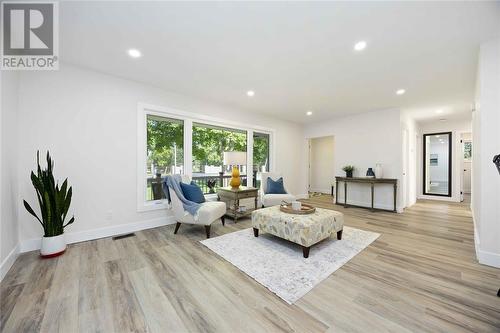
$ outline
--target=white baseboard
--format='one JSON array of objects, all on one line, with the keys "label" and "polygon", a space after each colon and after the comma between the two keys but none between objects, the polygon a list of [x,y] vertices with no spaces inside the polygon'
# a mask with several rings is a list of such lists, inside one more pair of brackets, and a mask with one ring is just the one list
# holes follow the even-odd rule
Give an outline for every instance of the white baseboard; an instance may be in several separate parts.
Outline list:
[{"label": "white baseboard", "polygon": [[477,228],[476,220],[475,216],[474,211],[475,210],[471,209],[471,213],[473,222],[474,240],[475,251],[476,253],[476,257],[479,257],[478,252],[479,254],[480,247],[480,243],[479,236]]},{"label": "white baseboard", "polygon": [[20,247],[18,243],[7,256],[0,265],[0,282],[1,282],[14,263],[18,256],[20,251]]},{"label": "white baseboard", "polygon": [[461,201],[456,199],[458,198],[450,197],[435,195],[424,195],[420,194],[416,196],[418,197],[416,198],[420,199],[433,200],[440,201],[457,202]]},{"label": "white baseboard", "polygon": [[477,257],[480,264],[482,264],[498,268],[500,268],[500,254],[484,251],[478,249],[477,253]]},{"label": "white baseboard", "polygon": [[[175,223],[174,216],[165,216],[165,217],[148,220],[134,223],[112,226],[101,228],[77,232],[71,233],[65,233],[65,237],[67,244],[77,243],[79,242],[114,236],[138,231],[163,226]],[[21,253],[37,250],[41,248],[41,238],[31,239],[22,241],[19,249]]]},{"label": "white baseboard", "polygon": [[311,187],[310,192],[317,192],[325,194],[331,194],[331,188],[312,188]]},{"label": "white baseboard", "polygon": [[473,209],[472,211],[472,216],[474,228],[474,243],[476,254],[477,259],[480,264],[482,264],[498,268],[500,268],[500,254],[481,250],[480,245],[480,241],[478,231],[476,225],[476,221]]}]

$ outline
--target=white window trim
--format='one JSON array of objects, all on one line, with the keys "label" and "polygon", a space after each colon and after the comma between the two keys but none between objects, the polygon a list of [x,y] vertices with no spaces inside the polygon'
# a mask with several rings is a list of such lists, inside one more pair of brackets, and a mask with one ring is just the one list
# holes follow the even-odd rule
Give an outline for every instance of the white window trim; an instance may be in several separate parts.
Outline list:
[{"label": "white window trim", "polygon": [[193,123],[198,123],[235,129],[246,131],[247,135],[247,170],[252,170],[253,166],[253,132],[269,134],[269,157],[270,171],[273,172],[275,163],[275,129],[237,122],[225,120],[220,118],[188,112],[166,107],[158,106],[145,103],[138,103],[137,122],[138,126],[137,131],[138,136],[137,145],[137,210],[140,212],[163,209],[169,209],[166,200],[160,200],[146,201],[146,189],[147,185],[146,174],[147,149],[146,148],[147,133],[146,129],[147,123],[147,115],[153,115],[184,121],[184,171],[186,175],[192,176],[192,127]]}]

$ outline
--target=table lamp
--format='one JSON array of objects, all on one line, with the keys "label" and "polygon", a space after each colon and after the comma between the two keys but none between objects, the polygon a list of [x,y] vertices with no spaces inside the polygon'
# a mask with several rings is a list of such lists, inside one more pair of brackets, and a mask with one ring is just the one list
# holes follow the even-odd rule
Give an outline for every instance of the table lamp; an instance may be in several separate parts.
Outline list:
[{"label": "table lamp", "polygon": [[241,182],[240,175],[238,167],[242,165],[246,165],[246,152],[233,151],[229,152],[223,152],[224,165],[232,166],[232,177],[230,181],[230,186],[235,189],[239,188]]}]

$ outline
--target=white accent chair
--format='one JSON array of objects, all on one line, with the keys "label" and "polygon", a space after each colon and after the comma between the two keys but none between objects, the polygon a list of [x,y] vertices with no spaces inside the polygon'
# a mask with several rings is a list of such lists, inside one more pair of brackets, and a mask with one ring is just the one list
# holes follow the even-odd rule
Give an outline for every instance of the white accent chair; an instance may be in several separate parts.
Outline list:
[{"label": "white accent chair", "polygon": [[260,197],[262,206],[265,207],[280,205],[282,201],[291,202],[296,200],[295,196],[291,195],[287,190],[285,184],[285,178],[284,183],[285,190],[288,194],[266,194],[267,184],[267,179],[270,178],[275,181],[279,179],[279,178],[283,176],[279,173],[266,172],[262,172],[261,174],[260,193]]},{"label": "white accent chair", "polygon": [[[174,234],[177,234],[179,228],[182,223],[188,224],[201,225],[205,227],[207,238],[210,238],[210,230],[211,224],[220,220],[224,226],[225,221],[224,216],[226,212],[226,205],[224,202],[216,201],[207,201],[202,203],[197,213],[197,218],[196,218],[188,212],[184,210],[182,203],[175,193],[175,191],[169,188],[169,192],[171,200],[171,206],[176,222],[177,222],[175,227]],[[182,182],[188,185],[191,181],[189,176],[182,175]]]}]

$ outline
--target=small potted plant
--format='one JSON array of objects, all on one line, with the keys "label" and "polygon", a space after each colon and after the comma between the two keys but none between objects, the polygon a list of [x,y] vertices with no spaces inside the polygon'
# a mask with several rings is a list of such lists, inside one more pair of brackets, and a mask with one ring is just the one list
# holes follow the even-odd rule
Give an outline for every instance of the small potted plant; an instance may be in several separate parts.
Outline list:
[{"label": "small potted plant", "polygon": [[350,165],[347,165],[343,167],[342,170],[346,172],[346,177],[352,178],[353,176],[353,170],[355,169],[354,166]]},{"label": "small potted plant", "polygon": [[68,222],[64,223],[71,203],[72,193],[72,187],[68,187],[68,182],[66,178],[61,186],[54,180],[53,171],[54,164],[48,151],[46,156],[47,162],[47,169],[42,169],[39,162],[39,152],[37,152],[37,174],[31,171],[31,180],[36,192],[41,214],[41,220],[39,217],[27,202],[23,200],[26,210],[37,219],[42,226],[44,233],[42,240],[40,255],[45,258],[54,257],[60,255],[66,250],[66,244],[63,233],[65,227],[73,223],[75,219],[74,215]]}]

